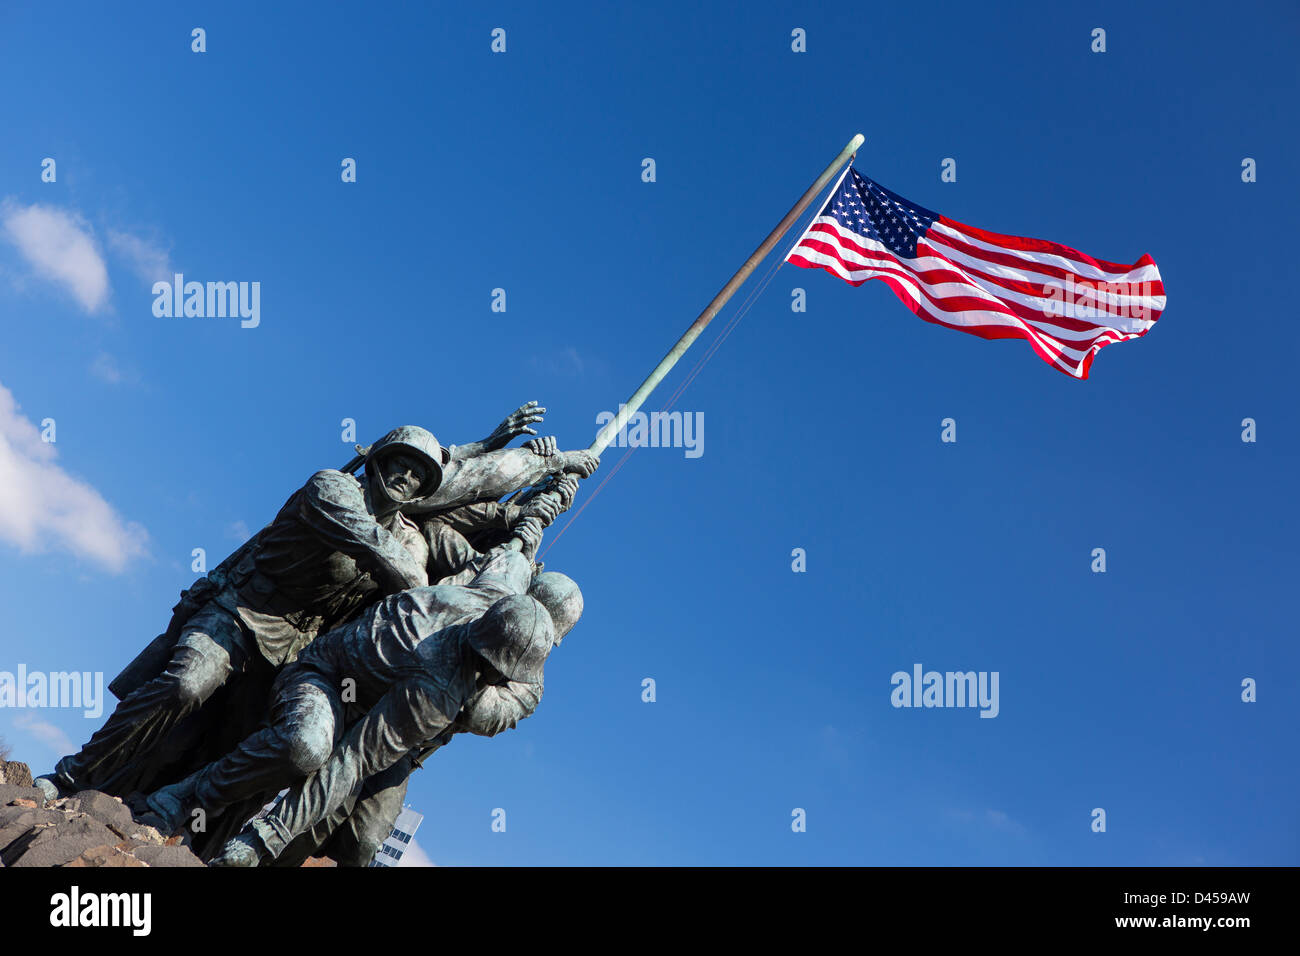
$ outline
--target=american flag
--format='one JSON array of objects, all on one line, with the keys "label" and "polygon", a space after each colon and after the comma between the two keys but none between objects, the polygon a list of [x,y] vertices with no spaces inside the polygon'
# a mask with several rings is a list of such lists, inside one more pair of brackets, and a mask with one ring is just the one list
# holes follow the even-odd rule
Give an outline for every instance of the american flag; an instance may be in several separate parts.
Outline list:
[{"label": "american flag", "polygon": [[850,168],[825,206],[785,259],[804,268],[823,268],[856,286],[876,277],[887,283],[901,301],[924,320],[987,338],[1024,338],[1042,358],[1072,378],[1086,379],[1095,353],[1110,343],[1142,336],[1155,324],[1166,302],[1159,270],[1148,254],[1129,266],[1101,260],[1054,242],[1004,235],[965,225],[910,202]]}]

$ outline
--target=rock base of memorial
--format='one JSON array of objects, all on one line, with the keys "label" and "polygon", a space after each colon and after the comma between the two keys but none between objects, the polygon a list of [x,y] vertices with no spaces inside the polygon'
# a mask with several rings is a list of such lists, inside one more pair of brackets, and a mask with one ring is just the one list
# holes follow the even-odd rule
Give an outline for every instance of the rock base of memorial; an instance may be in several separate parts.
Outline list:
[{"label": "rock base of memorial", "polygon": [[[49,802],[33,784],[33,777],[26,763],[0,761],[0,867],[202,867],[206,865],[187,847],[183,836],[167,837],[134,816],[131,808],[118,798],[91,789]],[[334,859],[310,858],[301,865],[305,867],[336,867]]]},{"label": "rock base of memorial", "polygon": [[137,820],[122,800],[93,790],[47,802],[42,791],[33,786],[29,768],[23,763],[0,761],[0,866],[8,868],[35,867],[201,867],[205,864],[177,837],[166,838],[155,829]]}]

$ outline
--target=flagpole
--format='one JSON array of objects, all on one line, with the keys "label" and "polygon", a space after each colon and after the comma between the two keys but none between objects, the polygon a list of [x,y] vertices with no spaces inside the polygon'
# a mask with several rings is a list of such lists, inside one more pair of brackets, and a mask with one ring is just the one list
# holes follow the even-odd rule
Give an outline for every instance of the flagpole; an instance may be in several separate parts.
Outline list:
[{"label": "flagpole", "polygon": [[835,159],[817,178],[742,266],[724,286],[638,388],[621,407],[616,417],[603,427],[588,450],[592,455],[599,455],[638,410],[652,391],[658,385],[726,303],[776,245],[784,234],[845,163],[851,159],[864,141],[863,134],[856,134]]},{"label": "flagpole", "polygon": [[[730,279],[620,409],[616,417],[602,428],[587,451],[594,455],[600,455],[652,392],[728,301],[846,162],[852,159],[864,141],[863,134],[857,134],[817,178],[742,266]],[[522,539],[516,536],[507,541],[507,546],[517,551],[523,548]]]}]

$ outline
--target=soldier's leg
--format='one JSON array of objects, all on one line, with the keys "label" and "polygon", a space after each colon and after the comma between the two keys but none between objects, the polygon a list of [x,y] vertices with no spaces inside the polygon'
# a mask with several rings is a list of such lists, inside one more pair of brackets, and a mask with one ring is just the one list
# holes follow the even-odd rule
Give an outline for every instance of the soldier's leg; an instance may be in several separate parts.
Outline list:
[{"label": "soldier's leg", "polygon": [[235,620],[222,609],[209,604],[190,618],[162,675],[138,688],[117,706],[105,724],[78,753],[63,758],[56,766],[54,777],[61,787],[74,790],[97,787],[130,762],[149,759],[150,751],[182,720],[198,708],[235,673],[247,667],[251,653],[256,653]]},{"label": "soldier's leg", "polygon": [[437,737],[447,726],[448,720],[439,707],[445,704],[437,687],[420,678],[408,678],[393,685],[380,701],[360,720],[350,726],[324,765],[304,780],[291,786],[266,815],[253,821],[243,835],[261,843],[260,855],[276,857],[296,838],[329,819],[343,805],[360,794],[367,780],[407,758],[410,751]]},{"label": "soldier's leg", "polygon": [[301,665],[291,665],[276,683],[269,724],[246,738],[232,751],[180,783],[160,789],[149,797],[149,805],[174,830],[193,807],[201,807],[209,816],[217,816],[229,806],[264,792],[274,793],[315,771],[328,759],[342,730],[342,704],[338,690],[330,679]]},{"label": "soldier's leg", "polygon": [[343,820],[336,821],[329,839],[321,849],[342,867],[367,867],[393,829],[404,802],[410,775],[414,769],[413,759],[408,756],[381,773],[368,779],[356,804]]},{"label": "soldier's leg", "polygon": [[304,670],[279,685],[268,726],[247,738],[235,750],[200,773],[195,793],[202,806],[221,807],[262,791],[277,791],[308,775],[325,763],[342,733],[342,703],[338,689],[326,676]]},{"label": "soldier's leg", "polygon": [[330,835],[346,820],[359,796],[347,800],[323,821],[311,827],[305,832],[293,838],[279,856],[267,859],[260,865],[279,867],[300,867],[308,858],[326,855],[323,848],[329,843]]}]

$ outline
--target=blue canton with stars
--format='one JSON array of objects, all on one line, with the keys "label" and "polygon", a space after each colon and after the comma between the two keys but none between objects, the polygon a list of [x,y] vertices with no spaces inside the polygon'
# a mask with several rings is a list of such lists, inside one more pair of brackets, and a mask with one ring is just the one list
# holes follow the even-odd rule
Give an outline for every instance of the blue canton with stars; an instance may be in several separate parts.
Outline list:
[{"label": "blue canton with stars", "polygon": [[926,233],[932,223],[939,218],[938,214],[912,203],[860,174],[852,168],[828,201],[820,215],[832,217],[845,228],[865,237],[882,243],[897,257],[915,259],[917,243]]}]

